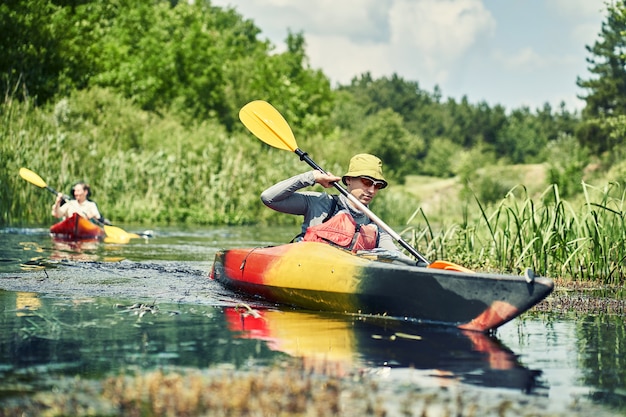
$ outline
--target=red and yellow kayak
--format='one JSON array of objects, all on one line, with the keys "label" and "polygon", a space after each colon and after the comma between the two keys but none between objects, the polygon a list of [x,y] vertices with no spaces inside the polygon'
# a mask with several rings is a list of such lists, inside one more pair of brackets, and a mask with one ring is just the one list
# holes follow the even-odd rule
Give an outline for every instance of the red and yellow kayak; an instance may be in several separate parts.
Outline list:
[{"label": "red and yellow kayak", "polygon": [[75,213],[71,216],[57,223],[50,227],[50,234],[56,239],[72,241],[101,239],[106,236],[104,229]]},{"label": "red and yellow kayak", "polygon": [[418,322],[451,325],[462,329],[486,332],[495,329],[536,305],[553,291],[553,281],[547,278],[465,272],[437,268],[438,262],[427,268],[382,261],[368,257],[357,256],[327,244],[312,242],[299,242],[280,246],[224,250],[216,254],[210,277],[227,287],[246,294],[260,297],[268,301],[313,310],[389,317]]}]

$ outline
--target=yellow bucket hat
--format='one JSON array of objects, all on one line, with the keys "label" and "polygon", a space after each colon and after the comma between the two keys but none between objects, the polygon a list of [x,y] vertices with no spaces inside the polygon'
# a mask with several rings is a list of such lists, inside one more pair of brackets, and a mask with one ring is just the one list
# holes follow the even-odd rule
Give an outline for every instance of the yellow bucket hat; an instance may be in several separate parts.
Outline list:
[{"label": "yellow bucket hat", "polygon": [[384,188],[388,185],[386,180],[384,179],[382,171],[382,161],[376,156],[369,154],[357,154],[351,158],[348,171],[342,178],[342,182],[346,185],[346,177],[358,177],[360,176],[367,177],[384,182],[382,188]]}]

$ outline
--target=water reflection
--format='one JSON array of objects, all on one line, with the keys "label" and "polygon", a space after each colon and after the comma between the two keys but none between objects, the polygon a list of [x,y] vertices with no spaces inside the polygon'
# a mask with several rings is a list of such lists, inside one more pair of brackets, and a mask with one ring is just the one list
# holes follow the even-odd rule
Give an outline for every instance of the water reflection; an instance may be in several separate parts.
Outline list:
[{"label": "water reflection", "polygon": [[493,337],[480,333],[414,325],[410,323],[340,315],[309,313],[298,311],[251,311],[240,308],[227,308],[224,312],[229,328],[238,333],[240,338],[264,340],[270,348],[302,359],[311,370],[344,377],[356,369],[390,373],[401,369],[411,380],[420,379],[429,384],[445,386],[460,382],[489,387],[511,388],[529,393],[542,386],[538,378],[541,372],[527,369],[520,364],[515,354]]},{"label": "water reflection", "polygon": [[227,363],[239,366],[266,362],[280,355],[256,341],[243,341],[232,338],[232,333],[226,328],[221,308],[168,305],[151,306],[98,298],[82,298],[69,300],[41,297],[35,294],[0,291],[0,392],[16,384],[39,384],[55,375],[78,376],[97,378],[109,373],[131,368],[147,369],[165,365],[204,367]]},{"label": "water reflection", "polygon": [[496,339],[477,333],[419,327],[406,323],[366,320],[351,316],[325,315],[294,311],[256,310],[206,306],[125,304],[110,299],[90,298],[63,300],[41,297],[34,293],[17,293],[0,291],[0,308],[3,312],[0,324],[0,392],[20,381],[29,391],[55,375],[97,377],[130,368],[147,369],[165,365],[200,367],[228,364],[237,367],[272,363],[290,357],[300,358],[310,371],[340,376],[356,373],[367,373],[396,381],[409,381],[442,386],[461,383],[533,392],[542,385],[538,380],[539,372],[528,369],[521,365],[514,354]]},{"label": "water reflection", "polygon": [[19,270],[26,271],[41,270],[55,267],[59,261],[117,261],[123,259],[122,257],[108,257],[104,251],[105,247],[97,240],[70,241],[61,239],[51,238],[47,232],[42,232],[38,234],[31,234],[27,237],[32,240],[21,240],[25,237],[18,234],[0,234],[2,241],[0,245],[3,254],[0,260],[0,272],[9,272]]},{"label": "water reflection", "polygon": [[576,326],[578,351],[582,353],[580,359],[583,371],[583,379],[586,385],[597,388],[589,395],[595,401],[603,404],[607,404],[626,411],[626,326],[623,316],[599,314],[600,315],[588,315],[580,319]]},{"label": "water reflection", "polygon": [[105,262],[118,262],[125,259],[123,256],[115,256],[114,251],[118,251],[118,245],[112,244],[105,244],[98,240],[92,240],[70,241],[56,238],[52,238],[52,249],[50,255],[50,260],[55,261],[67,261],[90,262],[100,261]]},{"label": "water reflection", "polygon": [[83,240],[79,241],[74,241],[62,239],[52,238],[52,250],[50,256],[50,260],[61,260],[84,261],[95,261],[99,260],[99,256],[98,252],[100,241],[96,239]]},{"label": "water reflection", "polygon": [[[0,273],[51,268],[64,261],[94,261],[113,262],[124,259],[136,262],[150,260],[188,262],[203,262],[212,261],[217,251],[226,248],[276,244],[289,241],[293,237],[294,231],[292,227],[221,227],[202,230],[177,228],[164,228],[150,232],[150,238],[133,239],[127,244],[114,244],[102,242],[71,242],[52,239],[47,228],[10,228],[0,229]],[[128,232],[135,231],[139,232],[140,228],[127,227]]]},{"label": "water reflection", "polygon": [[38,293],[26,292],[17,292],[16,295],[15,311],[17,316],[25,316],[32,315],[32,312],[38,310],[41,306],[41,301]]}]

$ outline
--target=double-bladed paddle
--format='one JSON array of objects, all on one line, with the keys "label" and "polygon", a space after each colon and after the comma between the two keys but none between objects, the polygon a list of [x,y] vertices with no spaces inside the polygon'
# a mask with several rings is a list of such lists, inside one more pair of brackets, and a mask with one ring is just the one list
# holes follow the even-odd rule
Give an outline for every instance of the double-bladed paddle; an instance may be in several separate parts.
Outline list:
[{"label": "double-bladed paddle", "polygon": [[[239,113],[240,120],[257,138],[273,147],[294,152],[299,156],[300,160],[304,161],[313,168],[321,172],[326,173],[322,168],[309,157],[307,153],[299,148],[289,125],[280,112],[266,101],[258,100],[249,103],[242,107]],[[446,269],[467,272],[472,272],[461,266],[444,261],[430,262],[377,216],[366,206],[337,182],[332,185],[342,194],[357,208],[364,213],[376,224],[393,238],[414,257],[431,268]]]},{"label": "double-bladed paddle", "polygon": [[[131,238],[140,238],[139,234],[129,233],[118,227],[104,224],[96,219],[90,219],[93,220],[99,225],[103,227],[106,235],[106,241],[113,243],[128,243]],[[19,174],[23,179],[40,188],[44,188],[53,194],[58,196],[58,192],[47,184],[38,174],[26,168],[20,168]],[[62,195],[64,200],[69,201],[70,197],[66,195]]]}]

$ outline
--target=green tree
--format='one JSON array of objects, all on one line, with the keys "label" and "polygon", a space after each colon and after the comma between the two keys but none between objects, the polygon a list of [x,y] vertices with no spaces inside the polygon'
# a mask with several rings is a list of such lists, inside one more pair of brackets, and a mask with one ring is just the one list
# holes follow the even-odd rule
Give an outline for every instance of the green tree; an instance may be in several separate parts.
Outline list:
[{"label": "green tree", "polygon": [[589,72],[593,75],[590,79],[584,80],[579,77],[576,84],[587,91],[582,97],[587,103],[582,115],[589,117],[607,116],[621,114],[626,114],[626,2],[619,1],[607,6],[607,18],[602,24],[598,39],[593,46],[585,46],[591,56],[587,58]]},{"label": "green tree", "polygon": [[304,34],[300,33],[295,34],[290,32],[286,39],[287,49],[284,53],[272,55],[266,63],[262,62],[256,65],[260,67],[256,76],[264,87],[263,93],[258,97],[264,97],[281,109],[285,117],[293,127],[296,135],[307,135],[315,133],[327,133],[332,128],[327,123],[333,104],[334,98],[329,79],[319,70],[313,70],[306,55]]},{"label": "green tree", "polygon": [[536,116],[539,127],[550,142],[556,140],[562,135],[573,135],[580,120],[579,114],[575,110],[573,113],[567,110],[565,102],[561,102],[559,106],[558,111],[554,111],[549,103],[545,103],[543,107],[536,112]]},{"label": "green tree", "polygon": [[420,89],[417,82],[405,80],[395,74],[390,77],[382,77],[378,79],[373,79],[370,73],[365,73],[358,77],[353,78],[349,86],[341,86],[338,90],[351,92],[354,96],[357,103],[363,108],[365,115],[373,115],[384,109],[389,109],[401,116],[406,128],[411,132],[415,134],[423,133],[423,129],[429,129],[435,123],[428,110],[436,101],[436,97]]},{"label": "green tree", "polygon": [[439,177],[452,177],[456,168],[454,162],[459,156],[461,153],[462,147],[448,138],[442,137],[432,141],[428,147],[428,152],[425,158],[423,160],[419,172],[428,175]]},{"label": "green tree", "polygon": [[403,125],[401,116],[389,109],[385,109],[367,119],[367,124],[363,132],[362,142],[365,146],[365,151],[377,155],[384,163],[385,169],[389,176],[401,181],[407,175],[419,173],[419,162],[425,155],[425,143],[421,138],[409,132]]},{"label": "green tree", "polygon": [[538,118],[533,115],[528,108],[522,108],[513,111],[509,117],[506,124],[499,132],[495,146],[496,155],[500,158],[506,158],[513,163],[527,163],[540,162],[542,153],[548,142],[547,138],[538,121]]},{"label": "green tree", "polygon": [[466,149],[468,149],[480,144],[489,144],[493,145],[496,141],[498,133],[505,125],[507,118],[505,113],[505,109],[501,106],[494,106],[493,110],[486,102],[482,102],[475,105],[470,104],[466,96],[463,96],[459,104],[451,98],[443,105],[445,112],[443,115],[445,122],[443,135],[449,138]]},{"label": "green tree", "polygon": [[[252,26],[240,27],[241,19],[233,12],[222,12],[201,2],[196,5],[181,3],[172,8],[168,2],[147,3],[142,1],[127,0],[125,7],[111,9],[112,16],[111,26],[100,39],[102,53],[99,70],[90,84],[105,87],[111,87],[132,99],[146,110],[157,111],[173,107],[193,118],[200,119],[214,117],[223,121],[228,126],[233,124],[233,111],[225,97],[225,61],[237,59],[248,45],[253,44],[258,30]],[[236,33],[243,38],[237,42]]]},{"label": "green tree", "polygon": [[288,50],[280,54],[272,54],[272,44],[258,39],[260,31],[251,20],[246,20],[232,8],[224,9],[212,6],[209,1],[185,2],[158,0],[148,2],[141,0],[119,0],[111,3],[92,0],[24,0],[4,2],[0,7],[0,22],[4,31],[0,41],[0,78],[6,95],[12,95],[18,85],[41,104],[49,101],[56,95],[67,96],[75,89],[104,87],[120,93],[146,110],[159,113],[173,112],[190,124],[209,119],[216,119],[230,130],[240,128],[237,116],[238,109],[252,99],[268,99],[281,107],[295,125],[309,132],[327,130],[326,119],[332,108],[332,92],[328,78],[321,72],[310,68],[306,54],[303,34],[289,34],[287,40]]},{"label": "green tree", "polygon": [[60,34],[68,27],[59,27],[59,22],[57,18],[58,7],[48,0],[11,0],[0,3],[0,25],[2,32],[0,39],[0,82],[4,91],[2,96],[13,95],[16,90],[21,90],[28,96],[37,98],[38,102],[44,102],[56,93],[59,79],[64,75],[65,62],[60,52]]},{"label": "green tree", "polygon": [[591,56],[587,58],[588,66],[591,77],[585,80],[579,77],[576,84],[585,90],[586,95],[580,96],[586,101],[586,106],[583,111],[584,122],[575,133],[581,144],[595,154],[601,154],[613,147],[612,141],[608,139],[610,135],[610,130],[602,119],[626,114],[626,2],[618,1],[607,5],[607,14],[606,19],[602,24],[598,39],[592,46],[585,46]]}]

